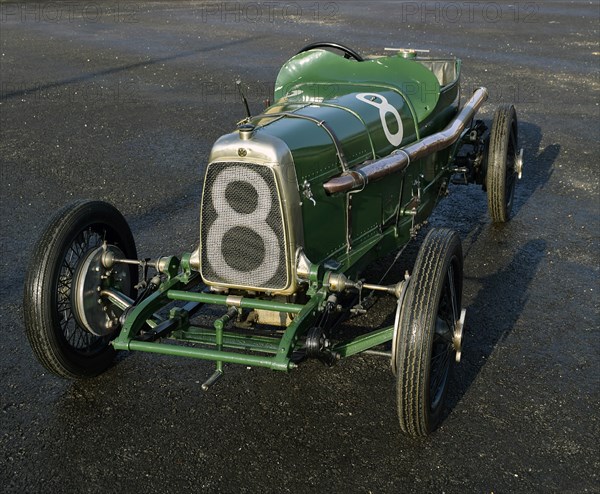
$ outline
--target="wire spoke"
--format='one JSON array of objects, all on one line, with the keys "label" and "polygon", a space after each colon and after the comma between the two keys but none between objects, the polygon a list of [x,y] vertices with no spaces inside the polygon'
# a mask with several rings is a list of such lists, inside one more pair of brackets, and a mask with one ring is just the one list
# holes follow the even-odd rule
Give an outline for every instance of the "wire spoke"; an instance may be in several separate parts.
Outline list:
[{"label": "wire spoke", "polygon": [[439,388],[446,376],[450,353],[449,347],[446,344],[446,348],[440,352],[432,358],[432,374],[430,387],[431,391],[435,398]]},{"label": "wire spoke", "polygon": [[[96,231],[89,229],[78,234],[69,246],[61,263],[58,279],[56,285],[56,309],[58,316],[60,330],[67,344],[73,349],[81,353],[90,355],[103,348],[108,341],[104,338],[94,335],[79,325],[74,316],[71,301],[71,293],[73,282],[77,267],[83,258],[92,250],[102,245],[103,237]],[[102,235],[106,236],[106,232],[102,231]]]}]

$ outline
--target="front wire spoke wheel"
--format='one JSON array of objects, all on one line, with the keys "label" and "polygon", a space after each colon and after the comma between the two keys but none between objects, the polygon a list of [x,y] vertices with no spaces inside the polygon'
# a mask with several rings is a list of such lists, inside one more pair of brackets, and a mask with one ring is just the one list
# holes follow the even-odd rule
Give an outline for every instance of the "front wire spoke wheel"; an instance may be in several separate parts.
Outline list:
[{"label": "front wire spoke wheel", "polygon": [[77,267],[87,253],[101,246],[106,234],[105,229],[100,232],[94,231],[90,228],[81,232],[69,247],[62,264],[56,291],[57,295],[59,311],[58,315],[66,342],[76,351],[88,356],[100,351],[106,346],[107,342],[105,338],[92,334],[80,325],[75,318],[73,312],[71,294],[71,288],[74,282],[73,278]]},{"label": "front wire spoke wheel", "polygon": [[[23,302],[26,333],[35,355],[43,366],[60,377],[75,378],[89,377],[99,374],[111,365],[115,352],[110,343],[117,333],[110,330],[110,326],[101,324],[114,315],[112,307],[99,298],[98,291],[102,283],[107,283],[109,287],[113,281],[99,261],[104,243],[127,258],[137,260],[137,252],[131,231],[122,215],[110,204],[99,201],[77,201],[58,212],[50,221],[34,249],[26,276]],[[119,273],[122,293],[132,296],[138,276],[137,266],[122,267]]]}]

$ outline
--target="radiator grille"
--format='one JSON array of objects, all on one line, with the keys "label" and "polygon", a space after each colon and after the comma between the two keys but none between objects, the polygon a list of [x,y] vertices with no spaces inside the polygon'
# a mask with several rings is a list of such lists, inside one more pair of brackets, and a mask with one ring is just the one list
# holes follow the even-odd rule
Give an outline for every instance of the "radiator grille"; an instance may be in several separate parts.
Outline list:
[{"label": "radiator grille", "polygon": [[201,229],[202,275],[205,281],[228,286],[238,286],[271,290],[286,289],[288,282],[285,236],[280,203],[273,171],[268,167],[248,163],[234,162],[218,163],[208,165],[202,201]]}]

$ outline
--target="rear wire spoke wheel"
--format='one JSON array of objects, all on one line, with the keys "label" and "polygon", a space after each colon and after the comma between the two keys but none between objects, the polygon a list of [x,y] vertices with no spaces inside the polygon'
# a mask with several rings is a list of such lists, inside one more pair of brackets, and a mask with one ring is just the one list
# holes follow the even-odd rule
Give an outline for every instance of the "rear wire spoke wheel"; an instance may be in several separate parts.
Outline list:
[{"label": "rear wire spoke wheel", "polygon": [[[77,317],[75,298],[75,286],[82,267],[89,266],[89,258],[105,243],[114,246],[129,259],[137,259],[137,252],[132,234],[126,221],[118,210],[108,203],[97,201],[77,201],[57,212],[50,221],[34,249],[25,279],[23,308],[24,312],[25,331],[34,352],[41,364],[56,375],[68,378],[78,378],[94,376],[109,368],[116,353],[110,343],[117,332],[92,332],[81,323],[81,317]],[[128,266],[129,273],[124,278],[127,285],[118,287],[123,293],[131,294],[138,278],[137,266]]]},{"label": "rear wire spoke wheel", "polygon": [[442,414],[455,352],[453,338],[461,310],[463,267],[462,247],[458,233],[448,229],[432,229],[426,237],[420,249],[401,309],[396,337],[396,363],[398,416],[402,432],[412,437],[423,437],[432,432],[438,425]]},{"label": "rear wire spoke wheel", "polygon": [[486,179],[486,186],[488,201],[488,208],[491,219],[496,223],[508,222],[513,205],[515,185],[519,175],[518,154],[518,128],[516,111],[513,105],[505,104],[499,106],[494,114],[489,145]]}]

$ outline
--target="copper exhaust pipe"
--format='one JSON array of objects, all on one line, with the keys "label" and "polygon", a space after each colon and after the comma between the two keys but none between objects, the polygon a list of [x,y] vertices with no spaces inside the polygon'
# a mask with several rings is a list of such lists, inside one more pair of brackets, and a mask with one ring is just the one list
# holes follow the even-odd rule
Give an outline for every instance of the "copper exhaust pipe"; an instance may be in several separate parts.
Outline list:
[{"label": "copper exhaust pipe", "polygon": [[323,185],[325,191],[329,194],[347,191],[363,187],[369,182],[377,180],[392,173],[404,170],[411,161],[417,160],[427,155],[448,147],[457,141],[467,124],[471,120],[488,97],[488,90],[484,87],[479,87],[455,118],[445,129],[422,139],[401,149],[395,151],[390,155],[331,179]]}]

